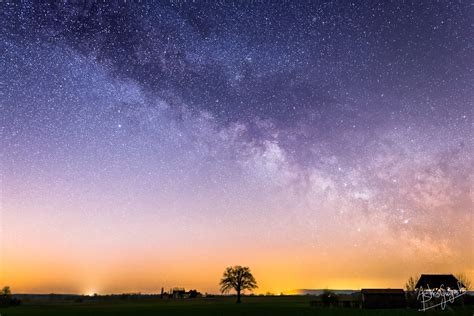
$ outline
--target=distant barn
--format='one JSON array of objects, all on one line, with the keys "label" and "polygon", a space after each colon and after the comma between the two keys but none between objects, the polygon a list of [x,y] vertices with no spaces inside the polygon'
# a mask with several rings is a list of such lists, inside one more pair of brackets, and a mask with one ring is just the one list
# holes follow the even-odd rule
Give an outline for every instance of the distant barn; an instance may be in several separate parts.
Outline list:
[{"label": "distant barn", "polygon": [[464,285],[458,281],[458,279],[451,274],[422,274],[417,283],[415,287],[417,290],[421,288],[425,289],[438,289],[442,287],[445,289],[449,288],[453,290],[458,290],[458,287],[464,287]]},{"label": "distant barn", "polygon": [[378,308],[382,309],[395,308],[406,308],[406,300],[405,293],[403,289],[361,289],[361,303],[363,308],[372,308],[376,309]]}]

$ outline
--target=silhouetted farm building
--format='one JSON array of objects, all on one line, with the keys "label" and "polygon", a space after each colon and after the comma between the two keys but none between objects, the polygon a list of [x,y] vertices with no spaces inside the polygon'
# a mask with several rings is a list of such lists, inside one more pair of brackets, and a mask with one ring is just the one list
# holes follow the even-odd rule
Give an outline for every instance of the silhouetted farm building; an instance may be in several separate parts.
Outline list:
[{"label": "silhouetted farm building", "polygon": [[[174,289],[170,289],[170,293],[168,296],[168,298],[180,299],[187,298],[192,298],[201,297],[202,295],[201,293],[196,290],[185,291],[185,289],[183,288],[172,288]],[[163,293],[162,296],[164,295]]]},{"label": "silhouetted farm building", "polygon": [[361,289],[361,306],[364,308],[402,308],[406,307],[406,300],[405,293],[403,289]]},{"label": "silhouetted farm building", "polygon": [[451,274],[422,274],[419,279],[415,287],[418,291],[422,288],[424,290],[429,289],[433,290],[434,289],[438,289],[442,288],[447,289],[449,288],[453,290],[458,290],[460,287],[464,287],[464,285],[458,281],[458,279]]}]

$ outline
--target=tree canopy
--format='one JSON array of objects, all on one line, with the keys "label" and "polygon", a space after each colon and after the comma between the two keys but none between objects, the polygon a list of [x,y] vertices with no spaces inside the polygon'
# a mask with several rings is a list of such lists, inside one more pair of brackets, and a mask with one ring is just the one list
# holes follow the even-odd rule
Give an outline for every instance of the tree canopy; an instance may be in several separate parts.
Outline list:
[{"label": "tree canopy", "polygon": [[254,277],[251,272],[249,267],[243,267],[238,265],[233,267],[227,267],[220,282],[220,289],[222,293],[227,293],[233,289],[237,292],[237,303],[240,303],[241,292],[247,290],[252,290],[258,288],[257,283]]}]

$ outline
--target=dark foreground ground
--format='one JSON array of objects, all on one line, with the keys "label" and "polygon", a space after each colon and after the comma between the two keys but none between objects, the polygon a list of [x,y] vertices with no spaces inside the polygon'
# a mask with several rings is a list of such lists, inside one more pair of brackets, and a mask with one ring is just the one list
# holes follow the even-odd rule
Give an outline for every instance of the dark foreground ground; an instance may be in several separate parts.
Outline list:
[{"label": "dark foreground ground", "polygon": [[[98,302],[75,303],[69,302],[25,302],[22,306],[6,308],[0,308],[0,316],[29,315],[43,315],[48,316],[65,315],[69,316],[80,315],[98,315],[103,316],[112,315],[116,316],[125,315],[191,315],[240,316],[267,315],[271,316],[288,315],[295,316],[302,315],[383,315],[424,315],[415,310],[364,310],[356,308],[334,308],[312,307],[309,302],[315,298],[309,297],[245,297],[243,303],[239,305],[235,304],[233,298],[222,298],[208,298],[180,300],[126,301]],[[459,315],[474,316],[474,306],[452,308],[447,307],[445,311],[427,311],[425,315]]]}]

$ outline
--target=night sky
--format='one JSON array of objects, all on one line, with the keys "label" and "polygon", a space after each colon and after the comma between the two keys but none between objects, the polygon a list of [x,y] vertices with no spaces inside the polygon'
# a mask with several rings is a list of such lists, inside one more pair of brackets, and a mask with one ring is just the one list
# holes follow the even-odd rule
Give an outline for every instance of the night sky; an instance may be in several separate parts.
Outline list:
[{"label": "night sky", "polygon": [[0,2],[1,213],[0,222],[0,285],[10,285],[15,292],[121,293],[127,291],[158,292],[163,287],[179,286],[217,293],[219,278],[226,266],[237,264],[251,266],[261,291],[278,293],[303,288],[403,287],[408,276],[423,273],[464,273],[474,279],[474,231],[472,183],[473,25],[473,5],[467,1],[299,1],[171,1],[154,2],[126,1]]}]

